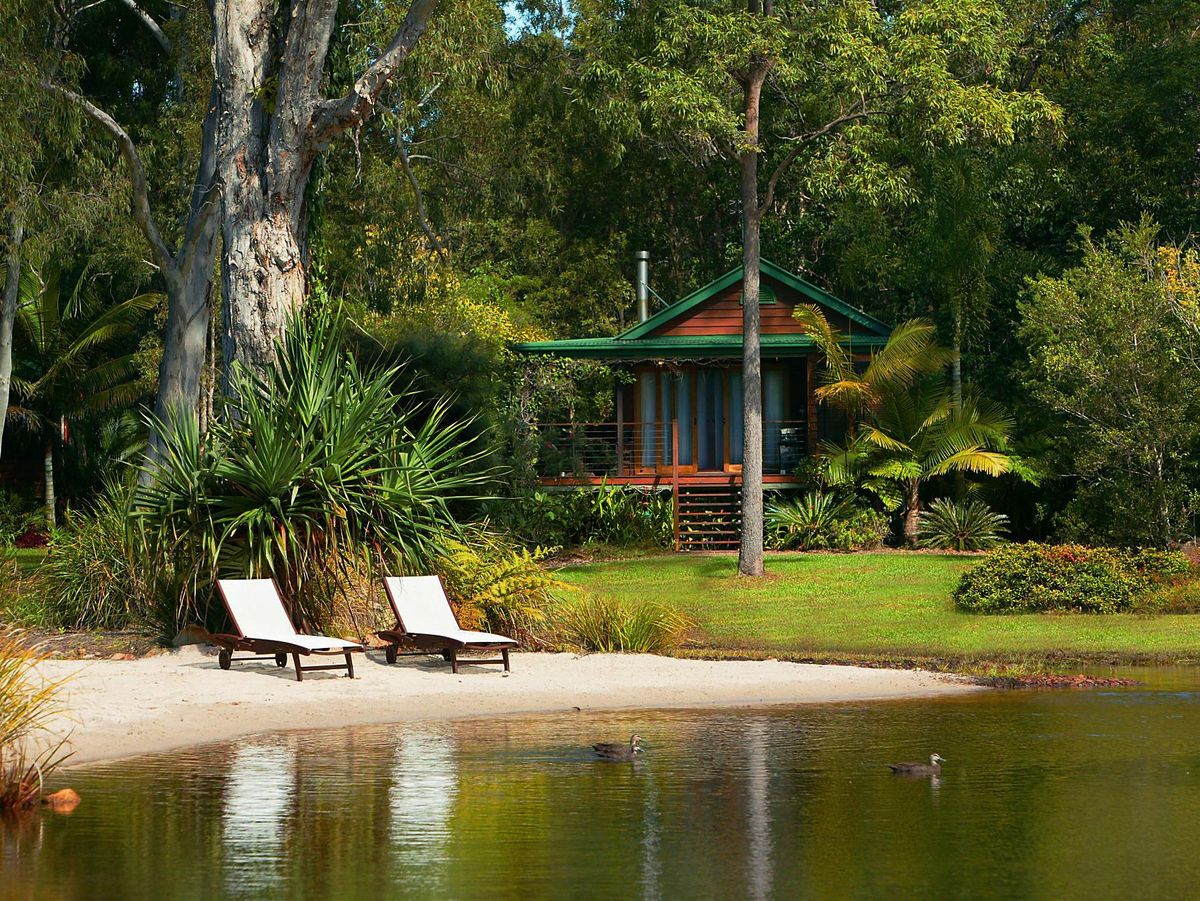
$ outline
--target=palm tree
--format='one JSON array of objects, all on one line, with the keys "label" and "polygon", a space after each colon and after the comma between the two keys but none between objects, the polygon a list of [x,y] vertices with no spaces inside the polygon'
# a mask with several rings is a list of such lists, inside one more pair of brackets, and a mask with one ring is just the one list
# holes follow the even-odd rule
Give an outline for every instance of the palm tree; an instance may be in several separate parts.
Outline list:
[{"label": "palm tree", "polygon": [[905,544],[916,545],[921,508],[920,490],[923,483],[949,473],[978,473],[997,477],[1013,469],[1013,459],[1007,452],[1012,422],[998,405],[969,396],[959,399],[946,383],[945,366],[954,359],[954,351],[936,345],[933,323],[915,319],[896,327],[886,345],[859,371],[845,347],[846,338],[831,327],[818,307],[797,308],[795,316],[826,357],[825,384],[815,392],[820,400],[835,403],[852,414],[855,430],[845,446],[827,448],[826,475],[832,483],[862,482],[888,500],[879,483],[893,482],[900,490],[894,504],[903,508]]},{"label": "palm tree", "polygon": [[872,476],[894,479],[901,487],[904,500],[904,540],[909,547],[916,545],[921,511],[920,486],[935,477],[952,473],[973,473],[998,476],[1010,471],[1013,462],[1006,452],[1012,422],[999,406],[968,396],[958,403],[943,376],[932,376],[906,390],[895,392],[886,397],[871,419],[862,426],[864,439],[878,449],[867,469]]},{"label": "palm tree", "polygon": [[64,297],[61,272],[55,264],[36,277],[37,286],[31,297],[17,311],[14,348],[17,360],[12,385],[18,402],[9,405],[8,422],[40,436],[43,444],[46,515],[48,525],[56,522],[54,455],[56,444],[67,439],[70,423],[86,415],[133,403],[146,389],[139,376],[135,354],[113,356],[103,353],[110,341],[129,334],[146,312],[160,304],[163,296],[152,293],[142,294],[107,308],[87,287],[86,273],[79,278],[69,296]]}]

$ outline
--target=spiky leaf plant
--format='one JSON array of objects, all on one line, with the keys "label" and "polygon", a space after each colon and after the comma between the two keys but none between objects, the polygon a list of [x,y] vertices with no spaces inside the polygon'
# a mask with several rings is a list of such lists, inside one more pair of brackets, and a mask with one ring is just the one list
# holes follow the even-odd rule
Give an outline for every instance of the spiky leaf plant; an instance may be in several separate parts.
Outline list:
[{"label": "spiky leaf plant", "polygon": [[226,413],[202,438],[193,415],[175,414],[159,425],[164,444],[152,484],[138,492],[142,514],[161,542],[178,549],[177,558],[193,560],[194,587],[202,606],[213,576],[274,578],[286,597],[295,601],[294,618],[299,626],[319,627],[329,622],[331,592],[318,588],[348,559],[375,561],[397,571],[425,566],[445,552],[458,531],[450,505],[479,496],[486,475],[478,465],[486,450],[469,436],[470,421],[452,420],[446,401],[427,403],[396,387],[398,371],[365,371],[342,348],[342,319],[329,311],[296,322],[278,348],[276,364],[262,373],[236,372]]},{"label": "spiky leaf plant", "polygon": [[1008,521],[1005,515],[991,511],[986,504],[976,500],[956,502],[946,497],[932,502],[920,518],[919,535],[919,546],[936,549],[966,551],[989,550],[1003,541]]}]

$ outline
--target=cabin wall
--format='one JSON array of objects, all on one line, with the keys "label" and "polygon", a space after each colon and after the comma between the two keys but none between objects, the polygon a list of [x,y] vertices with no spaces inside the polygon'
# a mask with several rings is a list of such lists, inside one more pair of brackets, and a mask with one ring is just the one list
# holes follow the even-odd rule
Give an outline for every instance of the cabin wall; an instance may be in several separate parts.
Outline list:
[{"label": "cabin wall", "polygon": [[[743,311],[741,303],[741,285],[737,284],[715,295],[703,303],[684,318],[660,327],[651,334],[655,337],[692,336],[742,334]],[[792,314],[796,304],[811,302],[788,286],[764,276],[763,283],[775,290],[776,302],[760,304],[761,334],[798,334],[800,329]],[[824,312],[832,326],[842,332],[854,332],[854,328],[846,317],[826,307]]]}]

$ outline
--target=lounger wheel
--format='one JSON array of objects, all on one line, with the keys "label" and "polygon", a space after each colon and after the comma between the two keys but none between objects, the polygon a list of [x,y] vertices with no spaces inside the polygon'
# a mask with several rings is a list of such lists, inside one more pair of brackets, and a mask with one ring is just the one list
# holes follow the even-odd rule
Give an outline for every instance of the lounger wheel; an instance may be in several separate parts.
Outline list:
[{"label": "lounger wheel", "polygon": [[388,664],[395,664],[398,657],[398,652],[397,647],[393,645],[389,645],[385,650],[385,657]]},{"label": "lounger wheel", "polygon": [[228,670],[231,668],[232,658],[231,651],[227,649],[222,649],[218,655],[218,661],[219,665],[222,670]]},{"label": "lounger wheel", "polygon": [[280,652],[275,654],[275,662],[277,667],[281,668],[286,667],[288,660],[287,653]]}]

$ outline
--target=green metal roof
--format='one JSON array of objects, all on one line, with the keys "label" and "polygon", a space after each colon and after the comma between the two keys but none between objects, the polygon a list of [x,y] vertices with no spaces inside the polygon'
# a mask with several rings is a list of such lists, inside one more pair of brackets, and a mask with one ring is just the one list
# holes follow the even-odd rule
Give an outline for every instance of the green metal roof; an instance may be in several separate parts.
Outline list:
[{"label": "green metal roof", "polygon": [[[760,262],[762,274],[773,278],[820,305],[842,314],[871,333],[886,336],[891,333],[891,327],[766,259]],[[743,266],[738,266],[684,298],[658,312],[645,321],[633,326],[616,337],[627,340],[642,338],[659,328],[685,315],[707,300],[743,280]]]},{"label": "green metal roof", "polygon": [[[622,337],[578,339],[532,342],[516,345],[515,349],[521,353],[555,355],[574,358],[634,361],[652,359],[741,359],[743,351],[742,335],[683,336],[654,337],[631,341]],[[809,336],[768,334],[760,338],[763,357],[801,357],[814,351],[815,345]],[[854,335],[848,344],[851,351],[867,350],[883,346],[888,338],[881,335]]]},{"label": "green metal roof", "polygon": [[[742,280],[743,267],[739,266],[682,299],[614,337],[531,342],[516,345],[514,349],[520,353],[557,355],[566,357],[616,360],[741,358],[743,337],[739,334],[692,336],[652,336],[652,332],[688,314],[705,301]],[[854,333],[850,337],[848,350],[854,351],[867,350],[884,345],[891,329],[888,325],[765,259],[761,263],[763,275],[773,278],[820,305],[846,316],[850,321],[866,330],[865,334]],[[764,356],[781,357],[807,355],[816,347],[809,336],[798,334],[773,334],[761,336],[761,345]]]}]

